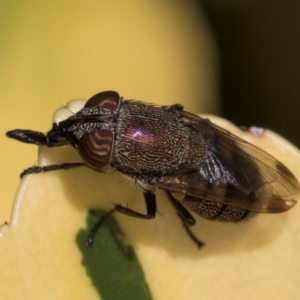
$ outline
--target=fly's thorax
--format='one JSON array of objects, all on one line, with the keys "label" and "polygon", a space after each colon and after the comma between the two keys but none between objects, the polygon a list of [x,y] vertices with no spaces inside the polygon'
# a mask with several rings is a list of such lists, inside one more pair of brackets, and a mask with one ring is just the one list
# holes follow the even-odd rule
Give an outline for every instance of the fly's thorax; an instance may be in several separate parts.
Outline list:
[{"label": "fly's thorax", "polygon": [[149,172],[160,173],[165,173],[175,168],[180,164],[185,151],[189,136],[188,129],[178,117],[175,110],[167,110],[161,107],[157,107],[135,101],[123,101],[122,106],[120,109],[115,131],[115,135],[114,146],[111,164],[121,171],[136,173],[145,173]]}]

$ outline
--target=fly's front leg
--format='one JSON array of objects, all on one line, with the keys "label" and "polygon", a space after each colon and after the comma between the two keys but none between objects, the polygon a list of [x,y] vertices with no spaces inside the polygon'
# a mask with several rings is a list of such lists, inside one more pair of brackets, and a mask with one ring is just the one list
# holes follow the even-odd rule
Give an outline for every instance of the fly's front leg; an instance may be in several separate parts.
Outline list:
[{"label": "fly's front leg", "polygon": [[79,167],[83,167],[87,165],[84,163],[63,163],[61,164],[57,164],[45,166],[35,166],[25,169],[20,175],[21,178],[28,174],[33,174],[37,173],[53,171],[58,170],[66,170],[75,168]]},{"label": "fly's front leg", "polygon": [[143,214],[118,204],[112,209],[101,217],[98,222],[95,223],[89,234],[88,239],[86,244],[89,246],[93,246],[95,236],[98,230],[101,226],[103,222],[110,218],[116,211],[125,215],[141,219],[144,219],[149,220],[155,218],[156,212],[156,198],[155,194],[148,192],[144,192],[144,198],[146,205],[146,214]]},{"label": "fly's front leg", "polygon": [[167,191],[165,191],[166,194],[170,202],[177,212],[177,214],[181,220],[184,227],[188,235],[196,245],[200,248],[205,244],[199,240],[190,230],[190,226],[195,225],[196,222],[192,215],[190,214],[180,201],[175,198],[171,192]]}]

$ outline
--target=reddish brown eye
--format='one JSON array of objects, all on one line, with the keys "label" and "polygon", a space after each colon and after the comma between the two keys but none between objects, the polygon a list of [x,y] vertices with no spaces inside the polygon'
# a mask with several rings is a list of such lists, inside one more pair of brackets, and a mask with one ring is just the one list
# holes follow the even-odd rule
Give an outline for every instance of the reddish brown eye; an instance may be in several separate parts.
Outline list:
[{"label": "reddish brown eye", "polygon": [[99,107],[113,111],[115,111],[118,109],[120,102],[120,97],[118,93],[114,91],[104,91],[106,92],[101,92],[95,95],[89,99],[86,103],[84,107]]},{"label": "reddish brown eye", "polygon": [[112,130],[99,130],[89,133],[85,134],[78,142],[78,150],[80,155],[86,164],[93,168],[98,169],[102,168],[109,164],[112,151],[113,143],[113,138],[114,138]]}]

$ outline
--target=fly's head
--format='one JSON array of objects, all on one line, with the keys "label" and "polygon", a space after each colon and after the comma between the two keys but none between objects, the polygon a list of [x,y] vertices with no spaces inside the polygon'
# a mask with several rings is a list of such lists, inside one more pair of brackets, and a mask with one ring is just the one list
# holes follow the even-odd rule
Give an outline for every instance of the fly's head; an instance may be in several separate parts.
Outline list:
[{"label": "fly's head", "polygon": [[84,162],[89,166],[100,171],[106,171],[109,166],[114,142],[114,130],[117,119],[118,112],[122,99],[117,92],[111,91],[106,91],[95,95],[87,101],[83,108],[76,113],[58,123],[54,123],[52,129],[45,134],[37,131],[16,129],[17,130],[8,131],[6,135],[9,137],[25,143],[35,144],[40,146],[55,147],[66,145],[70,145],[77,149]]}]

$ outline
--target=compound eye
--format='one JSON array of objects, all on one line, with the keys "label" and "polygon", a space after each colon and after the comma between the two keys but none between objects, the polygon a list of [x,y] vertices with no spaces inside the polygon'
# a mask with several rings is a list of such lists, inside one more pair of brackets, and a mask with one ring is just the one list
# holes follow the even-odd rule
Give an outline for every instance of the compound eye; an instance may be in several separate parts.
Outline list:
[{"label": "compound eye", "polygon": [[111,111],[117,111],[119,107],[121,100],[120,102],[120,97],[118,93],[114,91],[104,91],[106,92],[101,92],[95,95],[89,99],[86,103],[84,107],[89,107],[87,108],[94,107],[99,107],[110,110]]},{"label": "compound eye", "polygon": [[78,142],[78,150],[80,155],[86,164],[95,169],[100,169],[104,167],[109,164],[112,152],[113,143],[114,139],[114,133],[110,130],[106,130],[102,129],[97,131],[96,131],[85,134]]}]

